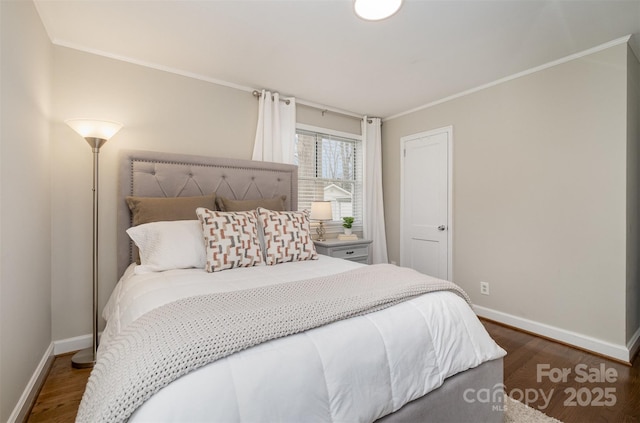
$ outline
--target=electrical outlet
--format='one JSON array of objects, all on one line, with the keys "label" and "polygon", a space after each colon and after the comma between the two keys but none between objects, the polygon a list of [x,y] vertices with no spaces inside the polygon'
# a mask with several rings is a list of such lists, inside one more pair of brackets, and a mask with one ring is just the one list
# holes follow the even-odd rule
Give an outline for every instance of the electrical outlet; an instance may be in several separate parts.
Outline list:
[{"label": "electrical outlet", "polygon": [[481,280],[480,285],[480,293],[483,295],[490,295],[489,284],[488,282],[482,282]]}]

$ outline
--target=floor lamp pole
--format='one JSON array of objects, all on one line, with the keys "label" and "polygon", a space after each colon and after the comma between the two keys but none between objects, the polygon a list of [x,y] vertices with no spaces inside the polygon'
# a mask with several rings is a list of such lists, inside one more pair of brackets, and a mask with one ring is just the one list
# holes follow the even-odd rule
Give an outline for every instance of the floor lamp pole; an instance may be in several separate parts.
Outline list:
[{"label": "floor lamp pole", "polygon": [[121,129],[123,125],[118,122],[104,120],[86,119],[69,119],[64,122],[85,139],[92,149],[93,157],[93,256],[93,276],[93,300],[92,315],[93,319],[92,328],[92,347],[79,351],[72,357],[72,366],[75,368],[90,368],[94,366],[97,357],[98,339],[98,264],[99,259],[98,250],[98,205],[99,151],[101,146]]},{"label": "floor lamp pole", "polygon": [[106,141],[106,139],[90,137],[85,137],[92,149],[93,155],[93,257],[93,326],[93,332],[92,347],[77,352],[72,358],[72,366],[75,368],[88,368],[93,367],[97,356],[98,340],[98,267],[99,263],[98,256],[98,250],[99,246],[98,237],[98,213],[99,207],[98,200],[99,164],[99,149]]}]

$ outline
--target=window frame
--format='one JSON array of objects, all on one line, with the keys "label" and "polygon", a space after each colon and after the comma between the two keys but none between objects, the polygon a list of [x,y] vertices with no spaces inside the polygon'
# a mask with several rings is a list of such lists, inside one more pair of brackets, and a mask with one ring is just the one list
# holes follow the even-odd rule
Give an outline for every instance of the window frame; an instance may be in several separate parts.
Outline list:
[{"label": "window frame", "polygon": [[[366,167],[365,162],[365,153],[363,139],[361,134],[350,133],[301,123],[296,123],[296,132],[299,130],[312,132],[350,139],[360,142],[360,145],[362,157],[362,194],[363,202],[362,207],[363,219],[366,214],[364,196],[364,179],[366,178],[365,171]],[[325,222],[324,225],[327,234],[336,234],[344,232],[341,221],[332,221],[330,222]],[[354,232],[363,232],[363,221],[358,221],[354,223],[352,228]],[[315,229],[319,224],[316,222],[312,221],[311,224],[315,234]]]}]

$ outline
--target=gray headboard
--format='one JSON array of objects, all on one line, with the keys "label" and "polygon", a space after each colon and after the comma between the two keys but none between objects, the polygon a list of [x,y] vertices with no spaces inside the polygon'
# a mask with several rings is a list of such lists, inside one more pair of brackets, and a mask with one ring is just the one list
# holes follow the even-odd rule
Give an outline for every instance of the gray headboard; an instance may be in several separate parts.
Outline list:
[{"label": "gray headboard", "polygon": [[122,275],[129,264],[133,261],[134,247],[125,231],[132,225],[130,212],[125,200],[126,196],[159,197],[175,197],[198,196],[214,193],[218,196],[239,200],[270,198],[281,195],[286,195],[285,207],[289,210],[297,210],[298,166],[276,163],[143,151],[123,150],[120,154],[119,185],[117,220],[117,250],[118,276]]}]

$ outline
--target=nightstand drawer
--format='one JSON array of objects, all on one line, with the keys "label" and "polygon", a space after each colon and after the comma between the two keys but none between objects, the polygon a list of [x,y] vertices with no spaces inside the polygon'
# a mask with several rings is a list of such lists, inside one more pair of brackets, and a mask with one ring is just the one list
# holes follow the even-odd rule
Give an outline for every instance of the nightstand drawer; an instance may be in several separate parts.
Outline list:
[{"label": "nightstand drawer", "polygon": [[320,241],[315,240],[314,243],[319,254],[327,255],[333,257],[361,263],[365,264],[369,264],[369,255],[371,240],[360,239],[351,241],[343,241],[335,239],[330,240]]},{"label": "nightstand drawer", "polygon": [[354,259],[364,257],[368,257],[368,246],[351,246],[353,247],[338,248],[334,248],[332,256],[338,258],[354,260]]},{"label": "nightstand drawer", "polygon": [[363,256],[365,257],[361,257],[350,259],[349,259],[350,261],[359,263],[367,265],[369,264],[369,260],[368,256]]}]

